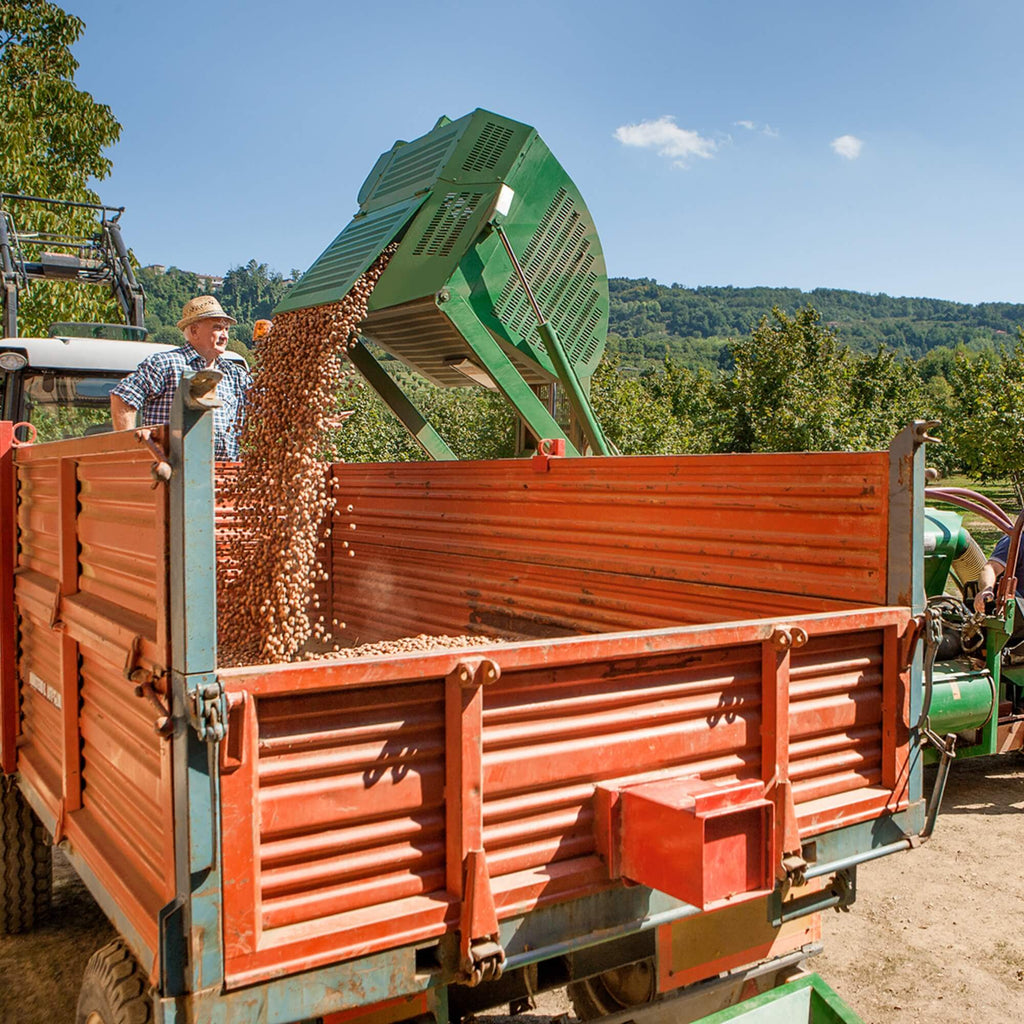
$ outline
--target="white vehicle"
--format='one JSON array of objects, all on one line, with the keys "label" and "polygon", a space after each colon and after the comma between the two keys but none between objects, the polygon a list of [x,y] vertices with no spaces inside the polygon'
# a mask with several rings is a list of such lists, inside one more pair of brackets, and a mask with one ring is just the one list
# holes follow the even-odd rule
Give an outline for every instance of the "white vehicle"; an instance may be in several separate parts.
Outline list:
[{"label": "white vehicle", "polygon": [[[145,330],[111,325],[76,325],[81,330],[100,329],[109,337],[78,337],[63,335],[47,338],[5,338],[0,341],[0,419],[29,424],[36,430],[21,426],[15,433],[19,440],[52,441],[111,430],[109,393],[119,380],[135,370],[142,360],[157,352],[172,350],[174,346],[132,339],[131,334],[145,338]],[[243,356],[227,351],[225,357],[246,364]],[[126,340],[116,340],[108,336],[119,332]]]}]

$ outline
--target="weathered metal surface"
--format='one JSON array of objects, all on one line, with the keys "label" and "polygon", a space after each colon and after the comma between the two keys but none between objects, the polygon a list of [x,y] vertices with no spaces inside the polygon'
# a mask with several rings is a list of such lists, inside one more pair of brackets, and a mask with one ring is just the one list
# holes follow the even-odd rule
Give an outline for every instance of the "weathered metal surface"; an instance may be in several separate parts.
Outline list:
[{"label": "weathered metal surface", "polygon": [[[808,915],[777,928],[772,926],[765,898],[724,907],[659,928],[657,932],[658,958],[658,990],[664,992],[707,978],[714,974],[792,951],[821,940],[822,926],[820,914]],[[812,880],[804,886],[794,887],[791,893],[793,899],[822,888],[821,880]]]},{"label": "weathered metal surface", "polygon": [[348,624],[345,636],[355,643],[425,632],[483,631],[499,635],[555,636],[578,632],[718,621],[885,604],[888,466],[885,454],[828,454],[551,460],[541,474],[528,462],[511,460],[480,463],[341,465],[335,471],[339,504],[333,537],[334,617]]},{"label": "weathered metal surface", "polygon": [[217,742],[223,739],[227,706],[215,677],[217,633],[214,465],[212,461],[214,429],[211,405],[194,399],[193,386],[199,384],[202,372],[184,374],[174,396],[168,429],[168,453],[173,472],[168,487],[168,606],[170,625],[170,661],[174,731],[172,740],[174,828],[174,894],[181,907],[182,924],[175,941],[169,941],[163,954],[178,967],[174,976],[168,978],[168,986],[190,992],[218,989],[223,980],[221,813]]},{"label": "weathered metal surface", "polygon": [[157,948],[157,914],[173,893],[169,750],[154,730],[154,704],[135,695],[135,682],[145,679],[158,695],[166,686],[160,677],[167,660],[164,546],[166,509],[164,490],[152,490],[151,457],[131,435],[119,434],[21,448],[15,453],[14,466],[19,487],[17,573],[13,592],[20,619],[17,683],[21,701],[17,769],[54,822],[55,839],[66,838],[108,904],[117,905],[140,956],[152,956]]},{"label": "weathered metal surface", "polygon": [[[500,667],[500,679],[482,687],[482,841],[498,918],[604,890],[614,883],[596,839],[594,791],[598,781],[638,782],[671,774],[723,780],[755,780],[762,776],[762,650],[776,632],[775,623],[762,622],[546,641],[408,657],[378,657],[349,662],[229,670],[219,674],[226,688],[254,706],[245,748],[258,758],[221,778],[225,807],[257,806],[259,827],[224,833],[225,876],[245,892],[225,904],[229,982],[241,985],[302,964],[310,966],[439,935],[458,924],[460,892],[445,849],[445,681],[467,657],[486,657]],[[882,763],[882,691],[900,682],[882,679],[886,645],[901,634],[910,617],[906,609],[876,609],[788,619],[810,638],[793,656],[788,732],[797,829],[802,837],[905,807],[905,795],[880,784],[898,770]],[[455,845],[461,856],[473,840],[471,833]],[[255,894],[256,912],[245,909]]]}]

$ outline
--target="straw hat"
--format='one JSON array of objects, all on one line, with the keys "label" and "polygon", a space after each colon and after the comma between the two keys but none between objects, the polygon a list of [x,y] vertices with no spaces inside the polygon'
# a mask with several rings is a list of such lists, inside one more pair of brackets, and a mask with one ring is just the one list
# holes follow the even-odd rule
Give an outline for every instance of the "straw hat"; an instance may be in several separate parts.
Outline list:
[{"label": "straw hat", "polygon": [[203,319],[213,318],[224,319],[233,324],[238,322],[223,310],[218,300],[214,296],[204,295],[190,300],[184,305],[181,318],[177,324],[177,328],[183,331],[192,324]]}]

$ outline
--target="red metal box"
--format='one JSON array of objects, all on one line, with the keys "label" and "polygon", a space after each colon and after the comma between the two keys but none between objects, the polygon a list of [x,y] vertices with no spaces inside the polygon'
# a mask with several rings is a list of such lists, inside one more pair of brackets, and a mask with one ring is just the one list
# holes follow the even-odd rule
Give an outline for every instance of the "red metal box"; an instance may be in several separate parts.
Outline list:
[{"label": "red metal box", "polygon": [[765,798],[762,782],[719,782],[690,778],[677,778],[644,783],[623,789],[620,798],[621,872],[626,877],[702,908],[733,896],[770,890],[774,883],[770,852],[773,822],[773,804]]}]

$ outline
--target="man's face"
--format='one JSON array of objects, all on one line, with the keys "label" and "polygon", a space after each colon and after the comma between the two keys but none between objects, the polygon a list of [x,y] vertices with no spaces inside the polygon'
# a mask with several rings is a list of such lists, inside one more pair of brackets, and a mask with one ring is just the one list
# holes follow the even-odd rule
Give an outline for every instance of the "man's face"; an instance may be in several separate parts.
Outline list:
[{"label": "man's face", "polygon": [[229,336],[229,330],[230,322],[223,318],[208,318],[198,321],[190,327],[190,341],[193,346],[203,357],[212,362],[225,352]]}]

